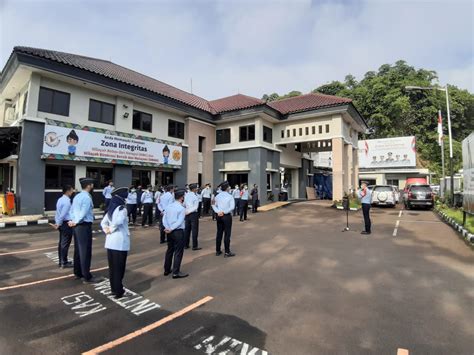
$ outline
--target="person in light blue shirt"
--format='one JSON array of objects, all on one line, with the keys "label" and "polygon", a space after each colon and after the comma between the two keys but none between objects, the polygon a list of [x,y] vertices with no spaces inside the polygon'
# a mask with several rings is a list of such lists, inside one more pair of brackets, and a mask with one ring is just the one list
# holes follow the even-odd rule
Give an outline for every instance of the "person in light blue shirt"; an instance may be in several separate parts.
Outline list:
[{"label": "person in light blue shirt", "polygon": [[197,194],[197,189],[198,185],[195,183],[189,185],[190,190],[185,194],[184,203],[184,207],[186,208],[185,227],[185,241],[186,239],[185,247],[187,250],[190,246],[190,239],[192,233],[192,250],[194,251],[203,249],[198,246],[199,220],[198,210],[199,206],[199,200]]},{"label": "person in light blue shirt", "polygon": [[148,185],[148,186],[147,190],[144,190],[141,196],[141,202],[143,206],[142,228],[143,227],[147,227],[152,225],[153,223],[153,196],[154,196],[151,185]]},{"label": "person in light blue shirt", "polygon": [[136,224],[137,212],[137,198],[138,200],[137,192],[134,186],[131,186],[127,196],[126,203],[127,211],[127,215],[130,222],[130,217],[132,218],[130,223]]},{"label": "person in light blue shirt", "polygon": [[59,263],[59,267],[64,268],[72,267],[72,262],[68,262],[68,252],[70,244],[72,239],[73,231],[71,227],[69,227],[68,222],[71,221],[71,197],[75,191],[71,185],[65,185],[62,190],[63,194],[58,200],[56,205],[55,220],[54,228],[59,231],[58,254]]},{"label": "person in light blue shirt", "polygon": [[232,190],[232,195],[234,199],[235,205],[234,211],[233,212],[233,216],[235,216],[239,213],[239,209],[241,197],[241,192],[238,185],[235,185],[235,187],[233,191]]},{"label": "person in light blue shirt", "polygon": [[225,181],[219,185],[222,192],[216,195],[212,207],[217,216],[216,251],[216,256],[222,255],[221,249],[222,239],[224,234],[224,241],[225,253],[224,257],[232,257],[236,255],[230,250],[230,245],[232,225],[232,213],[235,207],[235,202],[233,197],[230,193],[230,187],[229,182]]},{"label": "person in light blue shirt", "polygon": [[366,183],[365,181],[361,183],[361,187],[358,191],[358,196],[361,201],[362,205],[362,210],[364,218],[365,230],[361,232],[361,234],[370,235],[371,233],[370,206],[371,208],[372,198],[372,192],[371,190],[367,188],[367,181]]},{"label": "person in light blue shirt", "polygon": [[241,193],[240,206],[240,211],[239,213],[240,217],[240,221],[242,221],[247,220],[247,216],[248,206],[249,194],[248,187],[246,184],[242,184],[244,185],[241,185],[241,190],[240,195]]},{"label": "person in light blue shirt", "polygon": [[113,190],[111,202],[108,211],[101,222],[101,227],[106,235],[105,246],[107,253],[109,268],[109,275],[111,290],[116,299],[123,297],[125,291],[123,285],[123,278],[125,273],[127,256],[130,249],[130,235],[128,225],[128,214],[125,206],[129,193],[127,187],[122,187]]},{"label": "person in light blue shirt", "polygon": [[186,209],[183,205],[185,192],[185,189],[180,189],[175,192],[175,201],[166,207],[164,211],[163,218],[164,231],[167,234],[168,246],[165,257],[164,270],[164,275],[167,276],[172,272],[172,276],[174,279],[183,278],[189,275],[185,273],[181,273],[180,268],[184,252],[185,242],[185,238],[184,234]]},{"label": "person in light blue shirt", "polygon": [[74,274],[78,280],[83,278],[85,283],[94,283],[100,281],[94,278],[90,272],[92,248],[92,222],[94,221],[93,208],[93,201],[91,195],[94,188],[94,179],[88,178],[79,179],[82,188],[82,192],[78,194],[74,197],[71,209],[71,221],[68,223],[70,227],[73,227],[74,235],[74,242],[75,246],[74,251]]},{"label": "person in light blue shirt", "polygon": [[108,207],[112,198],[111,192],[113,191],[114,187],[113,181],[109,181],[108,186],[106,186],[103,190],[102,194],[103,194],[105,203],[104,212],[106,213],[108,209]]},{"label": "person in light blue shirt", "polygon": [[174,192],[174,187],[173,185],[169,185],[165,187],[166,192],[165,192],[160,196],[160,200],[158,204],[158,208],[160,212],[160,244],[162,244],[166,243],[166,234],[164,230],[165,229],[163,223],[163,216],[166,209],[170,204],[174,203],[175,199],[173,194]]}]

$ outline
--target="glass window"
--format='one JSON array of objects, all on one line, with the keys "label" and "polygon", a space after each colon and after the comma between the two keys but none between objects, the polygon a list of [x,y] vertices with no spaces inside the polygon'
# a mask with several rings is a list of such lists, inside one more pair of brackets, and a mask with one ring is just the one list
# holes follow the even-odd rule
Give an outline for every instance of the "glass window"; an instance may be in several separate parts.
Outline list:
[{"label": "glass window", "polygon": [[113,170],[112,168],[92,167],[86,167],[86,177],[92,178],[96,180],[95,187],[99,188],[103,188],[106,187],[109,181],[112,180],[113,174]]},{"label": "glass window", "polygon": [[309,135],[309,127],[305,127],[305,134],[308,135]]},{"label": "glass window", "polygon": [[69,116],[70,94],[63,92],[43,87],[40,87],[39,99],[38,104],[38,111],[55,114],[66,116]]},{"label": "glass window", "polygon": [[45,189],[61,189],[65,185],[69,185],[74,186],[75,178],[75,166],[50,165],[46,165],[45,180]]},{"label": "glass window", "polygon": [[205,137],[199,136],[198,139],[198,152],[201,153],[203,152],[204,147]]},{"label": "glass window", "polygon": [[301,128],[299,128],[299,136],[302,136],[303,134],[303,129]]},{"label": "glass window", "polygon": [[323,129],[321,124],[320,126],[319,124],[318,128],[319,134],[322,134],[322,129]]},{"label": "glass window", "polygon": [[284,138],[285,133],[284,130],[281,130],[281,138]]},{"label": "glass window", "polygon": [[325,126],[326,130],[326,133],[329,133],[330,128],[329,124],[326,124],[326,128]]},{"label": "glass window", "polygon": [[293,137],[297,136],[296,135],[296,130],[294,127],[293,132]]},{"label": "glass window", "polygon": [[312,126],[312,133],[313,135],[316,134],[316,126]]},{"label": "glass window", "polygon": [[152,132],[152,116],[153,115],[135,110],[133,112],[133,119],[132,128],[138,130],[149,132]]},{"label": "glass window", "polygon": [[216,144],[226,144],[231,142],[231,131],[228,127],[228,129],[220,129],[216,130]]},{"label": "glass window", "polygon": [[114,125],[115,105],[91,99],[90,98],[89,113],[89,120],[91,121]]},{"label": "glass window", "polygon": [[287,133],[287,137],[290,137],[290,131],[288,128]]},{"label": "glass window", "polygon": [[240,132],[239,140],[242,142],[243,141],[250,141],[255,140],[255,125],[251,125],[247,126],[241,126],[239,130]]},{"label": "glass window", "polygon": [[265,142],[272,143],[272,129],[266,126],[263,126],[263,141]]},{"label": "glass window", "polygon": [[184,123],[172,120],[168,120],[168,136],[176,138],[184,139]]}]

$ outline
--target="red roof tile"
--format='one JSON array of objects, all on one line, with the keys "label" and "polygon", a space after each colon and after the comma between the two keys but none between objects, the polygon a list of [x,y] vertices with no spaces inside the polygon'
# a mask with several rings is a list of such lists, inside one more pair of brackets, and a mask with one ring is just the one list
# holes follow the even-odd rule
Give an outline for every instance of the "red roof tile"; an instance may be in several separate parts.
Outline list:
[{"label": "red roof tile", "polygon": [[327,107],[340,105],[345,104],[352,102],[352,100],[347,98],[343,98],[339,97],[316,93],[310,93],[308,94],[302,95],[285,99],[270,102],[266,103],[271,107],[278,111],[282,114],[287,114],[305,111]]},{"label": "red roof tile", "polygon": [[49,50],[27,47],[15,47],[14,51],[28,54],[48,59],[60,63],[73,66],[118,81],[156,93],[211,113],[211,109],[207,100],[147,76],[121,66],[109,61],[73,54]]},{"label": "red roof tile", "polygon": [[244,109],[256,106],[264,105],[265,101],[252,97],[241,94],[237,94],[230,96],[215,100],[209,102],[211,107],[218,113],[221,113],[240,109]]}]

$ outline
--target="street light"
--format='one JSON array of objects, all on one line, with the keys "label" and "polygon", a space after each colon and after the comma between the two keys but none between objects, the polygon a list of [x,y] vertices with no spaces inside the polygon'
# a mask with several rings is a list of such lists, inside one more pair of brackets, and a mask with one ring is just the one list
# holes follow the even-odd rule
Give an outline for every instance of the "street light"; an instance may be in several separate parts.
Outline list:
[{"label": "street light", "polygon": [[451,128],[450,109],[449,102],[448,85],[445,87],[431,87],[409,86],[405,86],[405,90],[435,90],[444,91],[446,96],[447,115],[448,121],[449,148],[450,154],[449,152],[450,162],[450,173],[451,177],[450,180],[452,200],[452,205],[454,205],[454,182],[453,159],[452,137]]}]

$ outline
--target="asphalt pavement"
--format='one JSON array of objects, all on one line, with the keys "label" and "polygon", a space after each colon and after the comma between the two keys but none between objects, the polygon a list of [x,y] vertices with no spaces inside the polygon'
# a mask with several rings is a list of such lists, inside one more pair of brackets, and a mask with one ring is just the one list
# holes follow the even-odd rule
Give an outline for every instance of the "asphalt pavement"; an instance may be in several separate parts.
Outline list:
[{"label": "asphalt pavement", "polygon": [[103,276],[106,280],[96,285],[85,285],[71,276],[71,269],[59,269],[56,262],[57,232],[43,225],[0,231],[0,354],[77,354],[81,353],[160,354],[395,354],[405,349],[411,354],[473,354],[474,318],[474,252],[431,211],[372,208],[373,234],[367,237],[360,234],[362,223],[361,212],[350,212],[349,232],[341,232],[345,225],[345,212],[333,209],[321,202],[304,202],[264,213],[249,214],[250,221],[233,220],[232,249],[238,256],[227,259],[215,256],[215,223],[206,218],[200,220],[200,251],[185,250],[182,271],[190,273],[189,278],[176,280],[163,276],[163,263],[166,246],[159,244],[159,232],[156,227],[131,229],[132,243],[124,282],[127,292],[120,302],[110,297],[107,264],[103,233],[94,233],[92,267],[95,276]]}]

